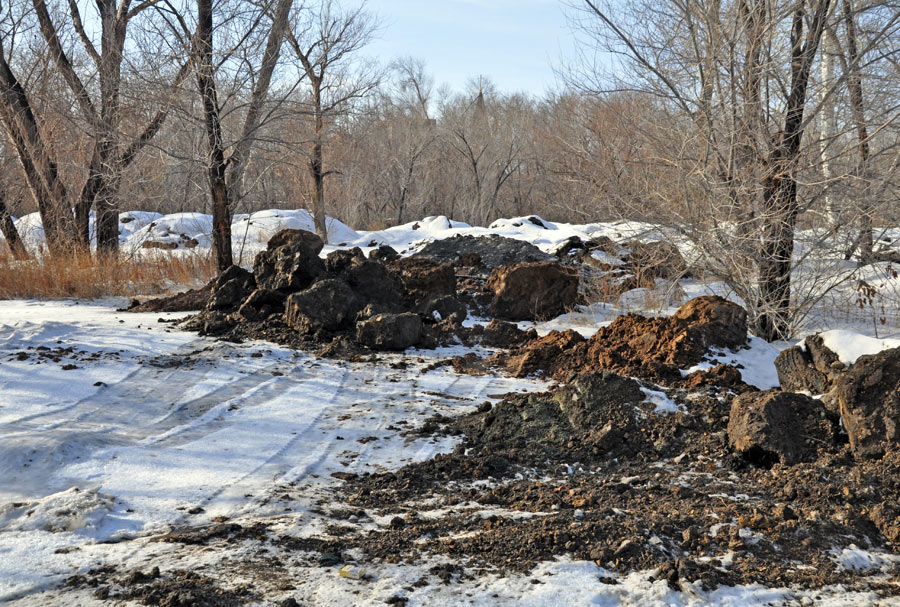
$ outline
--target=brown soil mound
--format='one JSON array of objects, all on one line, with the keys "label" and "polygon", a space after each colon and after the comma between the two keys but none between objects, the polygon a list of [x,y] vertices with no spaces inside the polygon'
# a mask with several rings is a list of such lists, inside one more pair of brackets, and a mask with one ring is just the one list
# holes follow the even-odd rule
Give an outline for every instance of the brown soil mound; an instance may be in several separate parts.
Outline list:
[{"label": "brown soil mound", "polygon": [[535,373],[540,373],[561,380],[583,373],[610,370],[634,377],[646,378],[672,386],[682,380],[680,370],[701,363],[710,347],[735,348],[746,342],[746,312],[738,306],[721,298],[709,296],[688,301],[672,318],[648,318],[633,313],[618,317],[612,324],[599,330],[592,338],[585,340],[571,330],[562,333],[554,332],[513,352],[507,357],[495,358],[497,363],[505,361],[505,367],[514,375],[520,377]]}]

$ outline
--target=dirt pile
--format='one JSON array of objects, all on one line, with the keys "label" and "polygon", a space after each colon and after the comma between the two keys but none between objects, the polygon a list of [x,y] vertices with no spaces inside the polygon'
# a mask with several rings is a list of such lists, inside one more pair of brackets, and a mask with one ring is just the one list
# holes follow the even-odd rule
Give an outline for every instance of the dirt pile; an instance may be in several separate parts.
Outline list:
[{"label": "dirt pile", "polygon": [[165,607],[235,607],[245,604],[255,596],[248,588],[242,588],[237,591],[224,589],[218,586],[215,581],[199,573],[180,569],[163,573],[156,567],[147,572],[137,570],[125,575],[118,574],[110,568],[93,570],[84,575],[73,576],[67,580],[66,587],[95,587],[94,597],[101,600],[116,601],[135,601],[143,605]]},{"label": "dirt pile", "polygon": [[900,347],[883,351],[878,354],[860,357],[849,370],[838,377],[829,396],[832,403],[837,405],[854,455],[861,458],[879,458],[890,452],[900,451]]},{"label": "dirt pile", "polygon": [[854,455],[860,458],[879,458],[900,447],[900,431],[898,425],[900,411],[900,349],[888,349],[873,355],[862,356],[848,368],[835,353],[826,347],[820,334],[805,338],[803,347],[796,346],[781,353],[775,362],[780,382],[784,390],[803,391],[822,396],[821,402],[833,415],[838,415],[847,433]]},{"label": "dirt pile", "polygon": [[315,235],[301,230],[282,230],[271,239],[266,250],[257,255],[252,273],[233,265],[203,290],[132,307],[133,311],[181,309],[188,304],[203,311],[181,323],[183,327],[228,340],[262,339],[294,347],[317,350],[321,355],[356,359],[374,350],[402,350],[413,346],[429,348],[444,343],[484,344],[500,347],[523,343],[534,336],[512,325],[492,323],[487,326],[463,327],[472,297],[460,298],[454,266],[425,258],[396,259],[387,248],[378,249],[367,259],[359,248],[334,251],[323,260],[318,257],[324,243]]},{"label": "dirt pile", "polygon": [[476,457],[492,454],[520,464],[536,464],[546,461],[589,461],[615,451],[616,455],[633,454],[646,446],[637,424],[638,405],[647,399],[638,382],[608,372],[583,375],[554,393],[523,396],[505,400],[488,410],[462,419],[450,426],[455,431],[462,431],[467,438],[466,449]]},{"label": "dirt pile", "polygon": [[578,301],[578,274],[571,269],[557,263],[545,262],[525,263],[497,268],[491,274],[485,286],[494,293],[489,309],[492,315],[506,320],[547,320],[572,310]]},{"label": "dirt pile", "polygon": [[[444,420],[447,433],[462,433],[463,440],[454,452],[386,474],[342,475],[346,483],[341,492],[355,512],[391,518],[391,523],[375,531],[352,533],[352,528],[321,548],[336,551],[358,548],[371,560],[411,559],[436,553],[454,557],[461,566],[527,570],[535,563],[564,555],[587,560],[619,573],[656,568],[673,589],[698,580],[705,587],[750,583],[812,587],[843,582],[876,589],[866,572],[836,567],[834,554],[860,546],[888,550],[900,537],[899,510],[892,505],[900,495],[897,453],[877,462],[855,462],[846,446],[835,443],[821,405],[809,398],[775,391],[745,398],[740,408],[757,427],[759,440],[777,441],[784,453],[759,467],[733,454],[728,435],[739,415],[729,414],[729,403],[709,394],[666,391],[681,407],[676,413],[658,413],[648,401],[647,389],[640,382],[610,373],[582,375],[554,392],[512,397],[455,420]],[[445,514],[420,516],[419,509],[439,509]],[[481,514],[488,506],[500,509],[496,515]]]},{"label": "dirt pile", "polygon": [[216,281],[212,281],[200,289],[193,289],[167,297],[153,299],[145,302],[141,302],[137,300],[132,301],[127,310],[134,313],[149,312],[153,313],[166,312],[184,312],[202,310],[209,299],[213,285]]},{"label": "dirt pile", "polygon": [[736,348],[746,345],[746,312],[739,306],[716,296],[704,296],[689,301],[670,318],[647,318],[637,314],[620,316],[586,340],[572,330],[563,333],[553,332],[510,353],[496,358],[494,362],[504,364],[508,371],[519,377],[540,373],[558,379],[564,379],[581,373],[604,370],[612,370],[626,375],[650,379],[668,385],[683,380],[680,370],[691,367],[703,361],[709,347]]},{"label": "dirt pile", "polygon": [[530,243],[493,234],[481,237],[461,235],[446,239],[432,241],[424,245],[414,256],[428,258],[441,263],[456,263],[468,260],[465,265],[471,265],[473,255],[477,256],[479,265],[490,270],[504,266],[528,262],[547,262],[554,261],[554,256],[545,253]]}]

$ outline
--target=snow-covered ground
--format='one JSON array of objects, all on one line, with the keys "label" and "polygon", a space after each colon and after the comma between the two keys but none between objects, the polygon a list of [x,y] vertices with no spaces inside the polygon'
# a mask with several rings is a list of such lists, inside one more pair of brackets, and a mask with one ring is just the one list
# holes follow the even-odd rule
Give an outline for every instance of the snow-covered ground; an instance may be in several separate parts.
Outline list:
[{"label": "snow-covered ground", "polygon": [[[113,302],[90,303],[13,301],[0,303],[0,586],[0,603],[23,605],[102,604],[88,594],[57,589],[62,579],[107,564],[136,568],[171,556],[172,567],[221,568],[202,547],[191,551],[147,539],[173,528],[219,520],[243,521],[269,518],[301,537],[321,531],[322,522],[312,510],[321,489],[334,481],[329,473],[387,470],[452,449],[453,439],[408,439],[395,430],[415,426],[435,413],[461,413],[504,392],[544,389],[543,382],[489,376],[461,376],[445,369],[419,373],[433,359],[453,352],[415,352],[387,357],[378,364],[355,364],[323,360],[263,343],[225,344],[180,331],[157,321],[159,314],[119,314]],[[542,565],[528,575],[486,576],[459,587],[430,586],[407,596],[410,605],[745,605],[802,604],[803,593],[758,587],[671,590],[665,581],[651,581],[651,572],[630,574],[614,586],[599,581],[614,575],[590,563],[563,560]],[[319,605],[377,605],[421,577],[427,566],[379,564],[365,584],[342,578],[331,568],[307,568],[297,573],[296,591]],[[874,594],[845,594],[838,588],[816,591],[822,605],[875,604]],[[835,556],[843,567],[879,566],[882,557],[861,550]],[[289,486],[295,499],[278,502],[277,493]],[[393,365],[401,358],[410,366]]]},{"label": "snow-covered ground", "polygon": [[[324,490],[335,483],[331,473],[390,470],[453,449],[454,438],[411,438],[403,433],[437,413],[459,415],[507,392],[544,390],[547,383],[494,376],[457,375],[446,367],[420,373],[430,362],[463,352],[449,349],[384,356],[376,363],[351,363],[325,360],[262,342],[229,344],[180,331],[159,318],[177,319],[179,314],[126,314],[115,311],[124,302],[0,301],[0,605],[101,605],[89,591],[58,588],[67,577],[111,563],[128,570],[166,559],[173,566],[239,577],[219,552],[151,541],[167,530],[225,520],[250,523],[266,519],[282,532],[305,538],[321,532],[326,522],[317,512]],[[562,560],[543,564],[527,575],[487,575],[451,587],[435,585],[408,591],[431,564],[378,564],[365,583],[339,577],[335,568],[291,566],[294,590],[281,595],[303,597],[308,605],[380,605],[393,595],[408,599],[408,605],[813,605],[890,605],[891,601],[834,587],[808,592],[752,586],[709,591],[687,585],[677,592],[648,571],[617,578],[593,563]],[[357,232],[334,220],[327,249],[388,244],[407,254],[427,240],[462,234],[497,234],[532,242],[547,252],[567,237],[658,238],[657,227],[635,223],[572,225],[516,218],[481,228],[435,217],[376,232]],[[209,246],[209,219],[206,215],[123,213],[122,248],[136,253],[145,241],[178,243],[180,255],[190,239],[201,249]],[[643,292],[616,304],[596,304],[536,326],[540,333],[573,327],[588,336],[625,309],[640,311],[651,300],[662,302],[651,312],[670,313],[685,299],[707,293],[731,295],[722,284],[682,280],[679,297],[650,298]],[[234,218],[235,249],[246,266],[272,234],[285,227],[311,229],[311,219],[306,211],[267,211]],[[861,355],[900,345],[889,324],[872,329],[866,320],[832,317],[834,330],[825,339],[847,364]],[[718,353],[713,361],[741,365],[745,381],[763,389],[778,385],[772,361],[787,343],[774,346],[753,338],[747,351]],[[893,558],[859,549],[835,553],[835,567],[876,570]],[[41,243],[40,225],[32,215],[17,221],[30,246]],[[664,394],[648,391],[648,398],[663,412],[676,407]],[[250,558],[244,545],[236,543],[227,558]],[[273,546],[269,553],[288,563],[290,555]],[[284,490],[292,493],[289,501],[277,499]]]},{"label": "snow-covered ground", "polygon": [[[448,350],[410,354],[408,369],[392,369],[389,364],[397,355],[378,365],[328,361],[263,343],[225,344],[169,328],[156,314],[124,314],[109,305],[68,302],[15,302],[0,302],[0,568],[0,601],[29,596],[97,563],[66,549],[158,533],[179,525],[206,523],[216,518],[283,514],[284,509],[264,506],[278,485],[321,484],[335,471],[363,472],[395,467],[452,449],[453,440],[408,440],[397,435],[398,425],[408,429],[435,413],[460,413],[504,392],[544,389],[542,381],[463,376],[444,370],[419,373],[432,357],[454,354]],[[379,440],[356,442],[368,436]]]}]

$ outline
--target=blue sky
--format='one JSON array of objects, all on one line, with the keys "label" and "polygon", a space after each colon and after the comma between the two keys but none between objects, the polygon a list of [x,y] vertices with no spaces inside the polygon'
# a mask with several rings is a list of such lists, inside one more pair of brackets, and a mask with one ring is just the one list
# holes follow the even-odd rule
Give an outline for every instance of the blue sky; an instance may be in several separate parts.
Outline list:
[{"label": "blue sky", "polygon": [[502,92],[523,91],[539,96],[556,85],[553,69],[573,54],[572,36],[566,20],[564,3],[559,0],[367,0],[366,9],[377,15],[383,27],[366,51],[384,63],[402,55],[422,58],[438,86],[445,83],[460,91],[469,78],[484,75],[489,77]]}]

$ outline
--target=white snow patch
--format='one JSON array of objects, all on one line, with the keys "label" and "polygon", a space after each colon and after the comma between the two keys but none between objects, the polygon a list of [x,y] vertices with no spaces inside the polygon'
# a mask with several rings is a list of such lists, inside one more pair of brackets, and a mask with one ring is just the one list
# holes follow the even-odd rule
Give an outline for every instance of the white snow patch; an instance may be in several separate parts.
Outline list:
[{"label": "white snow patch", "polygon": [[111,512],[115,505],[115,500],[110,496],[102,494],[95,489],[82,490],[75,487],[34,501],[9,503],[0,506],[0,528],[9,531],[45,531],[54,533],[79,530],[98,527],[105,516]]},{"label": "white snow patch", "polygon": [[746,348],[735,351],[726,350],[716,351],[710,351],[709,356],[712,360],[699,363],[681,372],[683,376],[699,370],[706,371],[720,364],[728,364],[738,368],[744,382],[761,390],[779,387],[780,383],[774,364],[775,359],[781,351],[763,339],[753,336],[749,336],[749,340]]},{"label": "white snow patch", "polygon": [[647,401],[655,405],[654,413],[665,414],[675,413],[685,409],[673,400],[664,392],[650,389],[642,386],[641,389],[645,395]]},{"label": "white snow patch", "polygon": [[835,353],[841,362],[849,366],[855,363],[861,356],[877,354],[883,350],[900,347],[900,339],[882,339],[870,337],[850,330],[838,329],[820,333],[824,345]]},{"label": "white snow patch", "polygon": [[900,556],[882,552],[878,552],[862,549],[852,543],[850,546],[839,550],[837,549],[833,550],[833,559],[836,563],[839,570],[864,571],[880,570],[886,572],[900,563]]}]

